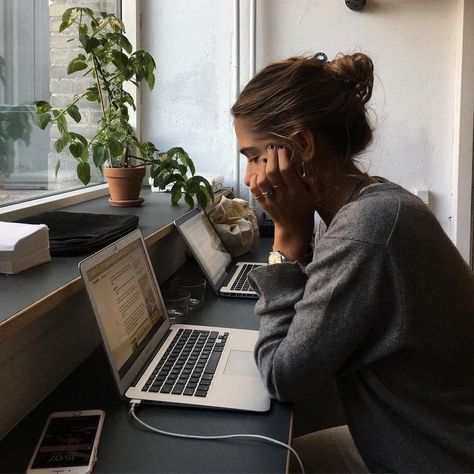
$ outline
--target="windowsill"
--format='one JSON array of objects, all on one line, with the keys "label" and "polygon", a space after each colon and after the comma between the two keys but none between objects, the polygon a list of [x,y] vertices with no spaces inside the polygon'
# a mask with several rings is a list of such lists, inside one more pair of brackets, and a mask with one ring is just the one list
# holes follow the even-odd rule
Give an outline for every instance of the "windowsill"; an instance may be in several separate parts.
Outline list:
[{"label": "windowsill", "polygon": [[5,221],[12,221],[24,218],[43,212],[55,210],[81,203],[104,196],[108,194],[108,185],[105,183],[72,191],[56,194],[34,199],[27,201],[9,205],[0,208],[0,220]]},{"label": "windowsill", "polygon": [[[78,269],[78,263],[88,255],[82,255],[75,257],[53,257],[52,261],[13,275],[0,275],[0,294],[2,294],[2,304],[0,308],[0,343],[15,332],[54,308],[63,302],[68,298],[81,290],[82,284]],[[134,208],[119,208],[110,206],[108,202],[108,196],[102,196],[82,203],[71,205],[62,209],[71,212],[89,212],[101,214],[115,214],[122,215],[131,214],[139,216],[139,225],[148,247],[170,233],[174,229],[173,222],[190,209],[183,202],[175,206],[170,205],[170,193],[152,193],[150,188],[145,187],[140,195],[146,199],[142,207]]]}]

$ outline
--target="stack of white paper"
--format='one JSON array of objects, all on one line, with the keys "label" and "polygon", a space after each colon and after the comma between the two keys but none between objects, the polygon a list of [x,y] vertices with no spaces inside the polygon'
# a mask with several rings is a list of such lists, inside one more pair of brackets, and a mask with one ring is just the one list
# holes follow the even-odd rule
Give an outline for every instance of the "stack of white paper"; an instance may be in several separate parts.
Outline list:
[{"label": "stack of white paper", "polygon": [[49,248],[48,227],[43,224],[28,224],[0,221],[0,273],[13,274],[51,260]]}]

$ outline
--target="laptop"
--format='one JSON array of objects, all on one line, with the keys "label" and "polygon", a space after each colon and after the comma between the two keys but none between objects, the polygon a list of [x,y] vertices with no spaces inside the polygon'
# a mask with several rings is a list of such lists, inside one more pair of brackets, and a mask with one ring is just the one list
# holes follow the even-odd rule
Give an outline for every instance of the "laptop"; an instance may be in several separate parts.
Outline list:
[{"label": "laptop", "polygon": [[258,298],[258,294],[253,290],[247,278],[248,271],[266,264],[261,262],[238,262],[234,260],[205,212],[200,209],[194,209],[175,221],[175,226],[184,239],[189,249],[195,258],[216,294],[223,296],[251,298]]},{"label": "laptop", "polygon": [[269,396],[261,380],[253,356],[253,351],[259,331],[171,323],[169,319],[141,232],[137,229],[79,263],[79,267],[100,331],[105,349],[119,393],[123,398],[140,400],[146,403],[161,403],[262,412],[267,411],[270,406]]}]

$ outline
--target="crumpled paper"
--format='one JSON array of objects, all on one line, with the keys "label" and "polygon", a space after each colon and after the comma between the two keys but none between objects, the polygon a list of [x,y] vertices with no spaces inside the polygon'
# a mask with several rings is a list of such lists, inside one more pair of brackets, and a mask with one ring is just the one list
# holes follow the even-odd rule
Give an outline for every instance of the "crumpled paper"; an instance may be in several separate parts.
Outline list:
[{"label": "crumpled paper", "polygon": [[249,251],[257,242],[259,235],[258,221],[254,211],[250,207],[247,201],[239,198],[230,199],[222,196],[219,202],[209,215],[217,231],[231,255],[235,257],[239,256]]}]

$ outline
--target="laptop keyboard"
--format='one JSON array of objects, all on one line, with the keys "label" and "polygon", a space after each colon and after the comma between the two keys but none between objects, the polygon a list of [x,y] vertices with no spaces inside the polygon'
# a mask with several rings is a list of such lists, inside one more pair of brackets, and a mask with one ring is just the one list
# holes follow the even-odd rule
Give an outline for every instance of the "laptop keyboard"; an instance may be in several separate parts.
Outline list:
[{"label": "laptop keyboard", "polygon": [[240,276],[234,282],[231,287],[231,290],[240,291],[254,291],[250,284],[247,278],[247,274],[252,270],[262,265],[259,264],[243,264],[240,271]]},{"label": "laptop keyboard", "polygon": [[194,330],[188,329],[179,329],[170,345],[163,355],[141,391],[201,397],[206,397],[228,337],[228,331],[221,334],[217,331]]}]

